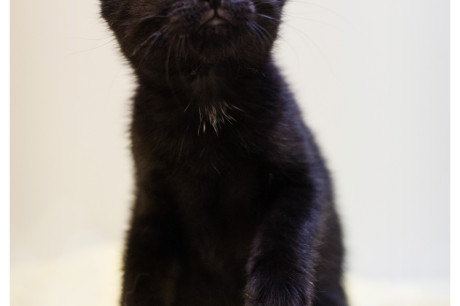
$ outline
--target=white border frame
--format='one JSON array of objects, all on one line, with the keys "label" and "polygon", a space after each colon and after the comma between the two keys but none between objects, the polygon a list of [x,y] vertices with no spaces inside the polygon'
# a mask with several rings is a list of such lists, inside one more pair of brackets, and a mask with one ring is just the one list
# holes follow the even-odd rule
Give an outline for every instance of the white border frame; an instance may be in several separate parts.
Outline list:
[{"label": "white border frame", "polygon": [[450,132],[451,146],[451,178],[450,182],[451,206],[450,216],[451,234],[451,282],[450,286],[451,296],[451,305],[460,305],[460,298],[458,290],[460,287],[459,271],[460,245],[458,237],[460,230],[460,223],[458,223],[459,213],[459,192],[458,188],[460,184],[459,173],[459,168],[460,144],[459,133],[460,125],[458,121],[460,117],[459,112],[460,66],[459,68],[460,40],[459,33],[460,23],[458,19],[460,6],[459,1],[451,0],[451,14],[450,18],[451,26],[450,32],[451,38],[451,76],[450,85],[451,98],[450,121],[451,128]]},{"label": "white border frame", "polygon": [[2,1],[0,4],[0,10],[1,14],[0,21],[0,27],[2,42],[0,72],[1,95],[0,102],[0,136],[2,148],[0,152],[1,156],[0,173],[0,181],[1,185],[0,193],[1,197],[0,204],[0,237],[2,249],[1,255],[0,287],[1,285],[1,305],[10,305],[10,246],[10,165],[10,90],[10,21],[9,17],[10,9],[10,5],[9,1]]}]

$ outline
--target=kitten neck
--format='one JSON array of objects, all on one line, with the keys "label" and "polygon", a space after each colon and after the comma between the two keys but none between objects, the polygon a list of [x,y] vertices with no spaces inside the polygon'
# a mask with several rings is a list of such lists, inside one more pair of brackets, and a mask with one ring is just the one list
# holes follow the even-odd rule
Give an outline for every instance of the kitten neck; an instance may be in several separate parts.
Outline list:
[{"label": "kitten neck", "polygon": [[171,66],[168,70],[164,69],[160,69],[155,71],[137,71],[138,82],[141,86],[162,94],[183,100],[195,99],[208,101],[208,102],[224,100],[228,94],[235,94],[241,89],[237,87],[241,80],[262,82],[266,79],[267,71],[272,69],[273,62],[271,58],[263,62],[250,64],[237,61],[229,61],[217,63],[212,63],[198,62]]}]

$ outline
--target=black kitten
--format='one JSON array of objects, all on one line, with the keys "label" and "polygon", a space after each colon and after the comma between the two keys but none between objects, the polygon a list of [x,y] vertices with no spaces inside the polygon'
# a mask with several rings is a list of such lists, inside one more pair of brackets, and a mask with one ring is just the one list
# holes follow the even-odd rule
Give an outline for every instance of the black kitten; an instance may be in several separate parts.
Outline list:
[{"label": "black kitten", "polygon": [[297,105],[272,59],[271,50],[276,37],[284,1],[276,0],[102,0],[102,13],[117,37],[123,52],[137,75],[138,87],[134,102],[131,134],[136,173],[136,199],[125,253],[122,305],[163,306],[218,306],[229,305],[298,306],[302,305],[345,306],[346,302],[341,283],[343,249],[339,222],[334,208],[330,179],[313,137],[302,121]]}]

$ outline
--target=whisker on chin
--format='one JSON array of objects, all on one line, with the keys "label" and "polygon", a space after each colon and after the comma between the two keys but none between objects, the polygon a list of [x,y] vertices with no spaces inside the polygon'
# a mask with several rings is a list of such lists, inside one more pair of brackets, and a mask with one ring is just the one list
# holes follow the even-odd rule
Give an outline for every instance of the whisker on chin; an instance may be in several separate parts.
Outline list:
[{"label": "whisker on chin", "polygon": [[274,41],[274,37],[261,25],[257,23],[255,23],[256,28],[257,27],[267,35],[269,39],[270,37],[271,41]]},{"label": "whisker on chin", "polygon": [[155,44],[156,43],[161,40],[164,35],[168,34],[168,26],[164,26],[154,33],[146,39],[146,43],[147,41],[149,43],[144,45],[137,48],[138,50],[142,47],[147,47],[144,52],[142,58],[139,62],[138,67],[140,67],[148,56],[151,49]]},{"label": "whisker on chin", "polygon": [[149,36],[140,44],[138,45],[132,53],[131,55],[133,56],[136,55],[137,52],[148,43],[149,43],[150,40],[155,38],[162,34],[160,29]]},{"label": "whisker on chin", "polygon": [[261,40],[260,33],[254,28],[253,23],[254,22],[248,22],[247,24],[250,30],[255,36],[258,40]]},{"label": "whisker on chin", "polygon": [[140,18],[137,20],[137,24],[139,24],[146,21],[157,19],[165,19],[170,18],[170,16],[166,16],[151,14],[153,15],[148,15]]},{"label": "whisker on chin", "polygon": [[274,18],[264,14],[256,13],[255,14],[259,16],[267,19],[273,21],[280,22],[283,20],[275,18]]},{"label": "whisker on chin", "polygon": [[248,25],[251,30],[256,36],[259,40],[261,42],[266,44],[270,44],[270,37],[266,34],[264,34],[268,32],[261,26],[255,22],[248,22]]},{"label": "whisker on chin", "polygon": [[176,41],[175,46],[174,55],[175,53],[175,60],[177,72],[179,75],[180,79],[184,82],[186,81],[182,71],[181,63],[180,59],[184,60],[185,53],[183,53],[184,49],[184,41],[185,39],[183,35],[180,35]]},{"label": "whisker on chin", "polygon": [[171,82],[170,75],[169,67],[170,61],[171,53],[175,44],[177,36],[173,36],[171,37],[171,41],[169,44],[166,58],[165,63],[165,75],[167,84],[171,91],[174,99],[176,103],[180,106],[181,106],[180,100],[178,98],[176,94],[176,92]]}]

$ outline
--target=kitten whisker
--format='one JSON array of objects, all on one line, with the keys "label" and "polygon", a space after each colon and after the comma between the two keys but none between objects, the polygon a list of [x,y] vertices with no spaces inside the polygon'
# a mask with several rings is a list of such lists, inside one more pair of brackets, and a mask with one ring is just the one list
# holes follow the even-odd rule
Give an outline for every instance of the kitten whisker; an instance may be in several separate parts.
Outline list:
[{"label": "kitten whisker", "polygon": [[261,25],[257,23],[255,23],[256,28],[257,27],[267,35],[269,39],[270,37],[271,41],[274,41],[274,37]]},{"label": "kitten whisker", "polygon": [[173,47],[177,37],[176,36],[172,36],[171,38],[171,42],[169,44],[166,58],[165,63],[165,72],[166,80],[167,84],[171,91],[174,99],[176,103],[180,106],[181,105],[180,101],[177,96],[176,92],[172,84],[170,76],[170,66],[169,68],[171,54]]},{"label": "kitten whisker", "polygon": [[261,30],[263,29],[266,33],[266,31],[263,27],[258,24],[254,22],[250,22],[249,25],[250,27],[253,31],[253,33],[258,33],[256,36],[261,42],[266,44],[269,45],[270,43],[270,38]]},{"label": "kitten whisker", "polygon": [[139,24],[143,22],[155,19],[166,19],[171,17],[169,16],[156,15],[152,14],[153,15],[148,15],[138,19],[137,22],[137,24]]},{"label": "kitten whisker", "polygon": [[138,45],[134,51],[132,52],[132,56],[136,55],[137,52],[148,43],[151,39],[155,39],[159,37],[158,36],[162,35],[162,32],[161,32],[164,27],[161,28],[161,29],[153,33],[145,39],[142,43]]},{"label": "kitten whisker", "polygon": [[281,22],[281,19],[277,19],[264,14],[256,13],[256,15],[257,15],[264,18],[275,21],[280,22]]},{"label": "kitten whisker", "polygon": [[262,40],[262,39],[259,32],[256,29],[253,25],[253,22],[249,22],[247,23],[249,27],[249,28],[251,31],[255,36],[258,40]]}]

